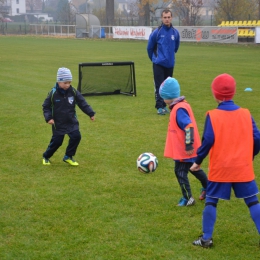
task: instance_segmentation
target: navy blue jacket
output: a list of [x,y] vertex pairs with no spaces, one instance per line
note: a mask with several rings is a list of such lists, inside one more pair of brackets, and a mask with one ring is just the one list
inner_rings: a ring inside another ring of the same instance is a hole
[[151,61],[156,64],[168,68],[173,68],[175,63],[175,54],[178,50],[180,42],[180,38],[179,33],[176,29],[171,26],[169,27],[165,25],[162,25],[153,31],[150,36],[148,41],[147,50],[148,55]]
[[55,87],[51,90],[44,102],[42,106],[43,108],[43,112],[46,123],[53,118],[55,124],[52,126],[53,134],[66,134],[79,129],[79,124],[76,113],[76,105],[86,114],[90,117],[94,116],[95,113],[91,107],[86,101],[82,94],[74,88],[71,85],[66,91],[60,88],[56,82]]

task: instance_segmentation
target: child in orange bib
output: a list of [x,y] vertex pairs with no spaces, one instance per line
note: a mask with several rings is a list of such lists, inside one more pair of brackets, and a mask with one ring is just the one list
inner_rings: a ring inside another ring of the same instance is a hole
[[186,101],[184,96],[180,96],[180,86],[178,82],[175,78],[168,77],[160,86],[159,92],[164,101],[169,107],[171,111],[164,153],[164,156],[173,159],[175,163],[175,174],[182,191],[182,197],[177,206],[190,206],[195,204],[195,200],[192,195],[191,189],[188,177],[188,172],[191,172],[201,183],[202,187],[199,199],[202,200],[206,198],[207,176],[203,170],[195,171],[189,170],[196,157],[196,152],[201,143],[196,121],[191,107],[187,101]]
[[193,246],[210,247],[214,244],[212,237],[217,214],[217,206],[219,199],[229,200],[233,188],[236,198],[242,198],[248,207],[252,218],[260,235],[260,205],[257,198],[258,188],[254,179],[253,160],[254,156],[258,154],[260,147],[260,135],[256,125],[249,111],[246,109],[241,108],[232,101],[236,88],[236,84],[235,80],[231,75],[225,74],[221,74],[214,79],[211,86],[214,98],[218,104],[217,108],[208,112],[206,118],[202,144],[197,153],[198,154],[194,164],[190,169],[193,171],[200,169],[199,166],[209,152],[209,167],[207,193],[202,223],[203,227],[203,234],[197,240],[193,241]]

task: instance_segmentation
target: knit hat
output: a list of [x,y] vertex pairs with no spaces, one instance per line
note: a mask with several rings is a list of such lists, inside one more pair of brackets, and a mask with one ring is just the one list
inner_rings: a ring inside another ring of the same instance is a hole
[[235,80],[231,75],[224,73],[225,74],[221,74],[214,79],[211,85],[212,92],[216,99],[223,101],[227,101],[232,99],[235,93],[236,89],[236,84]]
[[169,77],[161,84],[159,91],[160,96],[164,99],[167,100],[176,98],[180,97],[180,86],[178,82],[175,78]]
[[73,81],[72,80],[72,76],[71,72],[68,68],[62,67],[63,68],[59,68],[57,74],[57,82]]

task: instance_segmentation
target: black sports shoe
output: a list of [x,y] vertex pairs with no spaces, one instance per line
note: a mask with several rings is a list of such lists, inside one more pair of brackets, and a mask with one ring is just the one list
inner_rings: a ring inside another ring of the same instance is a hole
[[213,239],[211,238],[207,240],[205,240],[202,238],[202,234],[198,239],[193,241],[193,245],[198,246],[205,247],[203,248],[208,248],[213,246]]

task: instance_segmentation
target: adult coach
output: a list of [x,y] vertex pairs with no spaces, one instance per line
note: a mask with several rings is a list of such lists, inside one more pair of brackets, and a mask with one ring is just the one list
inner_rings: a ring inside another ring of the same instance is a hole
[[175,54],[178,50],[180,42],[179,32],[173,27],[171,23],[172,17],[172,12],[167,9],[161,13],[162,24],[156,29],[152,32],[149,38],[147,48],[148,55],[153,64],[153,70],[155,90],[155,106],[158,115],[164,115],[169,112],[164,101],[159,94],[159,90],[160,86],[164,80],[168,77],[172,77],[175,63]]

